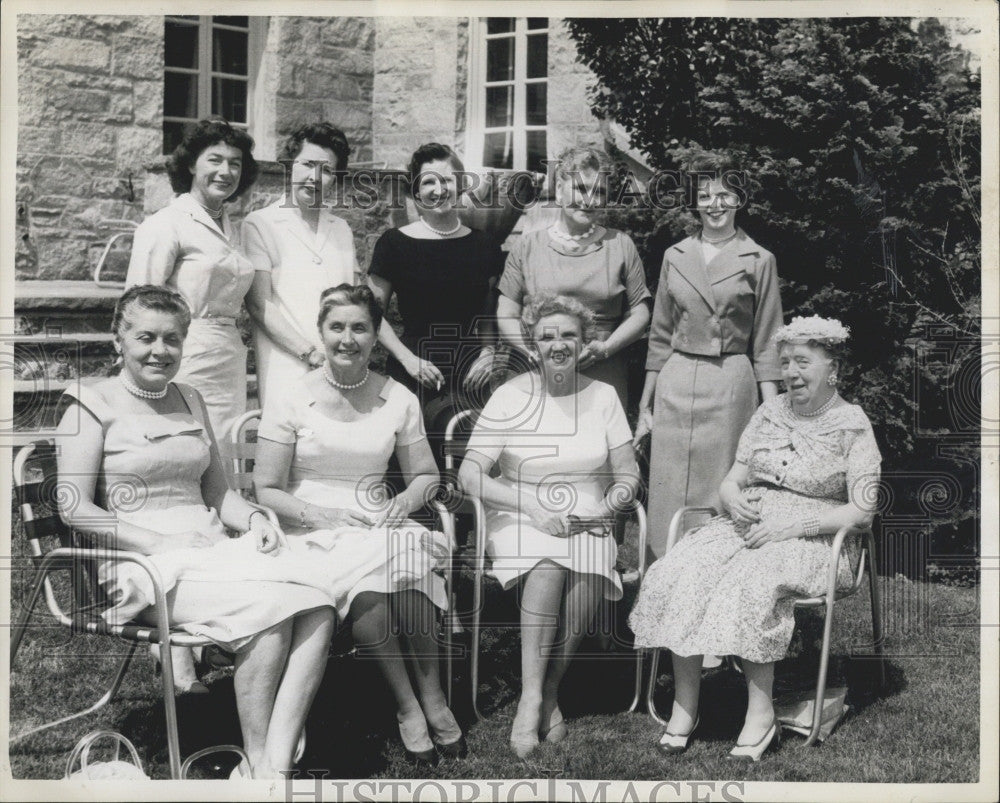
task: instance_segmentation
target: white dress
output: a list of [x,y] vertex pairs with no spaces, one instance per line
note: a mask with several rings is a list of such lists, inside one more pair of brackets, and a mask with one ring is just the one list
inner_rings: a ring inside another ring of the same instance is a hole
[[[273,396],[269,406],[264,409],[258,437],[295,446],[286,490],[299,500],[324,507],[353,509],[375,519],[384,509],[389,496],[384,481],[387,464],[397,445],[409,445],[424,439],[417,397],[400,384],[389,378],[381,391],[382,405],[356,421],[336,421],[317,409],[316,399],[306,380],[297,380]],[[345,600],[338,604],[338,612],[345,615],[355,597],[363,591],[389,593],[412,588],[425,594],[438,608],[447,609],[447,596],[443,579],[436,571],[446,566],[452,547],[441,533],[428,530],[410,519],[398,527],[365,529],[343,528],[333,533],[361,540],[365,544],[381,544],[381,563],[353,586]],[[294,551],[304,542],[322,547],[331,531],[311,532],[295,526],[285,528]],[[331,571],[337,572],[336,553],[331,553]],[[315,552],[314,559],[321,565],[322,555]]]
[[[512,379],[495,391],[480,415],[467,447],[499,463],[501,483],[532,488],[540,505],[564,515],[593,516],[613,478],[608,461],[609,451],[630,442],[632,435],[615,388],[596,379],[572,396],[555,397],[542,393],[540,376],[528,372]],[[566,538],[551,536],[535,528],[527,515],[487,508],[487,550],[492,559],[492,573],[506,590],[544,559],[576,572],[606,577],[605,596],[611,599],[621,599],[622,587],[615,566],[617,551],[613,537],[579,533]]]
[[[353,237],[348,224],[328,210],[321,210],[316,234],[306,225],[296,208],[287,207],[282,200],[247,215],[242,226],[243,249],[255,270],[270,273],[273,296],[288,325],[302,338],[320,348],[317,323],[320,296],[323,290],[344,283],[354,284],[358,268]],[[259,327],[255,327],[254,339],[261,404],[266,407],[273,392],[283,392],[288,383],[305,375],[309,369],[303,362],[275,344]]]
[[228,453],[229,432],[232,424],[246,409],[246,350],[235,322],[252,281],[254,268],[237,248],[236,237],[227,214],[223,212],[220,229],[203,208],[189,193],[174,197],[170,204],[145,220],[136,231],[125,285],[154,284],[178,292],[187,302],[193,317],[191,327],[185,340],[181,368],[175,380],[194,386],[205,400],[214,432],[224,456]]

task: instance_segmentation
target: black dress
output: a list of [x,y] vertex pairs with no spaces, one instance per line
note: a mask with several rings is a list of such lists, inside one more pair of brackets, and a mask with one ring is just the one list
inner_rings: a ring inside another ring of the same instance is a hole
[[407,236],[398,229],[389,229],[382,234],[374,248],[369,273],[390,283],[396,296],[403,327],[401,342],[416,355],[433,363],[445,377],[441,389],[422,387],[391,354],[387,357],[387,373],[417,395],[423,412],[429,441],[440,467],[443,460],[441,447],[446,422],[458,409],[481,408],[486,399],[470,398],[461,390],[464,378],[485,343],[493,343],[493,336],[485,336],[494,328],[495,308],[494,286],[504,264],[504,255],[496,241],[483,231],[471,230],[466,236],[449,239],[420,239]]

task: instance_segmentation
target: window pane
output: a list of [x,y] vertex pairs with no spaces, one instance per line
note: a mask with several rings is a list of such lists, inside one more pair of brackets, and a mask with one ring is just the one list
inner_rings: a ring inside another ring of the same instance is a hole
[[509,33],[514,31],[515,22],[514,18],[487,18],[487,34]]
[[213,16],[213,22],[215,23],[248,28],[248,16]]
[[526,132],[527,143],[527,162],[526,166],[528,170],[541,173],[545,172],[545,166],[543,163],[547,156],[546,144],[547,138],[545,129],[538,131],[530,131]]
[[171,153],[182,140],[184,131],[183,130],[185,124],[180,122],[163,121],[163,154]]
[[527,27],[529,30],[538,29],[548,29],[548,18],[527,18]]
[[512,140],[512,131],[485,134],[484,153],[484,167],[489,167],[505,169],[511,169],[513,165]]
[[526,121],[528,125],[545,125],[547,121],[547,82],[541,82],[539,83],[531,83],[526,85]]
[[247,93],[247,82],[241,80],[214,78],[212,82],[212,113],[221,115],[227,120],[234,123],[246,123]]
[[164,46],[166,66],[193,68],[198,68],[198,27],[194,25],[179,24],[168,20],[165,24],[165,39]]
[[198,118],[197,102],[198,76],[189,74],[166,72],[164,76],[164,116]]
[[213,71],[243,75],[247,75],[247,49],[248,33],[215,28],[213,32],[213,63],[212,67]]
[[513,125],[513,86],[501,86],[499,87],[487,87],[486,92],[486,127],[504,127]]
[[528,46],[527,63],[527,78],[536,78],[547,77],[548,34],[534,34],[527,37]]
[[487,71],[486,78],[487,82],[513,80],[514,70],[514,38],[504,38],[487,41]]

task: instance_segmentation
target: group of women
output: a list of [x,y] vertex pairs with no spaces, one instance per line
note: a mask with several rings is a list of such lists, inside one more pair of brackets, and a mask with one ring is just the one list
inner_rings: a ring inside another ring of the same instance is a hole
[[[235,653],[235,689],[249,766],[237,770],[264,779],[292,766],[336,626],[347,620],[360,654],[374,657],[396,701],[400,738],[412,762],[464,756],[469,748],[441,689],[433,618],[448,605],[442,573],[454,545],[414,519],[438,490],[443,425],[458,408],[481,408],[457,476],[462,491],[483,499],[493,575],[520,596],[522,689],[509,740],[518,757],[569,734],[558,701],[560,681],[602,601],[622,597],[612,521],[635,500],[640,481],[633,445],[651,431],[650,542],[655,556],[630,619],[638,646],[673,650],[676,691],[671,719],[657,746],[664,754],[683,750],[695,728],[702,654],[739,655],[751,687],[747,715],[733,754],[756,760],[778,735],[771,700],[772,669],[792,635],[791,595],[819,593],[835,530],[872,515],[859,486],[878,471],[879,456],[867,417],[836,392],[847,331],[833,320],[799,318],[783,328],[774,258],[735,226],[735,197],[721,178],[727,166],[711,155],[694,168],[721,176],[696,185],[701,231],[667,250],[652,312],[641,261],[630,237],[599,222],[606,157],[592,148],[567,151],[555,170],[556,223],[522,236],[505,259],[493,238],[464,225],[455,175],[462,165],[450,148],[433,142],[416,149],[408,169],[417,219],[380,237],[362,285],[350,229],[321,202],[351,151],[341,131],[326,123],[301,127],[285,143],[292,170],[291,196],[247,216],[238,239],[223,206],[251,186],[257,172],[250,137],[220,120],[194,126],[169,161],[175,201],[140,225],[113,330],[121,373],[66,395],[59,470],[81,501],[62,512],[71,525],[109,543],[149,555],[164,576],[171,623]],[[224,442],[246,403],[246,354],[235,320],[244,303],[254,322],[262,414],[254,470],[256,506],[227,487]],[[149,620],[152,593],[141,576],[110,565],[102,573],[116,603],[105,616]],[[646,378],[634,437],[626,418],[626,349],[650,328]],[[715,505],[724,512],[663,555],[673,511],[690,504]],[[172,651],[180,689],[198,690],[190,655]],[[385,377],[368,367],[376,341],[390,353]],[[393,295],[404,326],[400,337],[382,317]],[[103,511],[118,519],[112,533],[97,524]],[[399,469],[396,484],[383,482],[391,459]],[[499,360],[501,342],[522,361]]]

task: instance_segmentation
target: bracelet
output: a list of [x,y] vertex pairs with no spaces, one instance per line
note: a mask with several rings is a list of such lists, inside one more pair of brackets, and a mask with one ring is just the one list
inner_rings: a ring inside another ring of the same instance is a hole
[[298,360],[308,363],[311,356],[317,350],[315,345],[312,345],[307,351],[303,352],[298,355]]
[[819,534],[820,524],[817,516],[813,515],[805,518],[800,521],[805,536],[810,537],[815,536]]
[[309,506],[308,503],[305,503],[298,513],[299,524],[304,528],[308,527],[306,520],[306,513]]
[[265,515],[264,512],[258,509],[255,509],[248,515],[247,530],[249,530],[252,522],[252,517],[255,515]]

